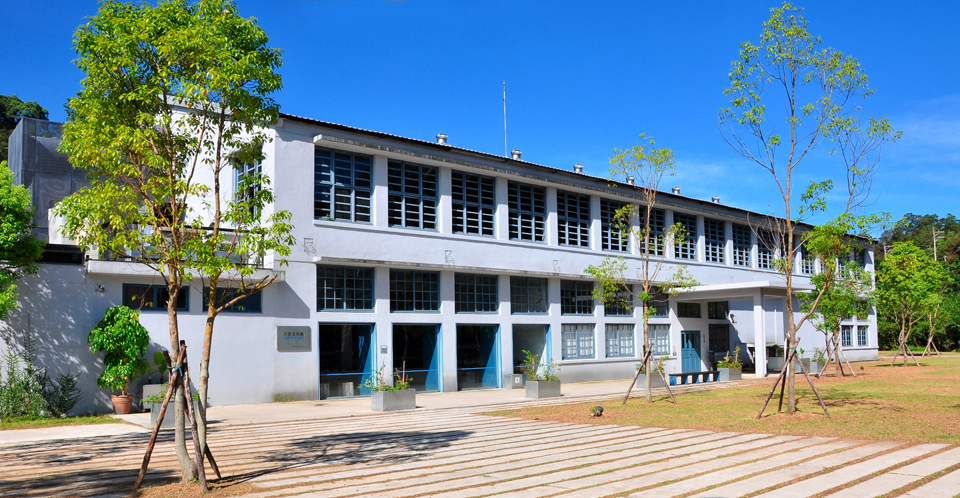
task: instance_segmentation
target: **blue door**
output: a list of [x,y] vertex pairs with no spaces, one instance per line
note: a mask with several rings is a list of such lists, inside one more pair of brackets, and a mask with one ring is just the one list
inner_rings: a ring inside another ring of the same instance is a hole
[[700,352],[700,331],[681,331],[681,342],[682,346],[681,350],[682,368],[682,373],[694,372],[698,372],[702,371]]

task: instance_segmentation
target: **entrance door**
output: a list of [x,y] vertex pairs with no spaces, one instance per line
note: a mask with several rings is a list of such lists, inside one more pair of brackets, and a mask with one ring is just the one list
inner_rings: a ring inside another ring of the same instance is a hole
[[457,325],[457,368],[458,390],[499,387],[499,366],[498,325]]
[[523,373],[523,368],[526,364],[526,355],[523,351],[528,351],[539,358],[539,365],[542,366],[549,363],[549,354],[548,325],[513,325],[513,356],[514,374],[519,374]]
[[729,324],[709,324],[709,343],[710,349],[715,355],[718,362],[720,359],[730,351],[729,342]]
[[404,371],[411,387],[419,391],[439,391],[440,354],[439,325],[393,325],[393,362],[394,368],[397,372]]
[[692,372],[698,372],[702,371],[702,367],[700,353],[700,331],[681,331],[681,340],[682,346],[681,350],[682,366],[683,373]]
[[320,323],[319,328],[319,395],[320,399],[349,396],[370,395],[370,390],[362,386],[373,374],[375,360],[373,324],[326,324]]

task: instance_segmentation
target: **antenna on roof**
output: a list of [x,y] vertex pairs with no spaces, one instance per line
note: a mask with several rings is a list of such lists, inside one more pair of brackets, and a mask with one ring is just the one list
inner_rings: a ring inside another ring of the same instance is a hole
[[505,84],[505,80],[503,83],[503,105],[504,127],[504,153],[505,157],[511,157],[508,155],[507,138],[507,131],[506,108]]

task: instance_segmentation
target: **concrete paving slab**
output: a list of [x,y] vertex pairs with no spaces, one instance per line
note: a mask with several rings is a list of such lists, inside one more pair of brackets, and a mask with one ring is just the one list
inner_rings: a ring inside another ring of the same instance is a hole
[[855,498],[879,496],[908,485],[923,478],[951,467],[960,463],[960,448],[955,448],[906,466],[893,470],[882,475],[842,490],[829,496],[833,498]]
[[956,470],[913,490],[901,495],[901,498],[952,498],[956,496],[960,493],[960,470]]
[[60,426],[30,429],[16,429],[0,431],[0,447],[17,445],[30,442],[74,439],[150,432],[146,429],[133,424],[121,423],[111,423],[107,424],[99,424]]

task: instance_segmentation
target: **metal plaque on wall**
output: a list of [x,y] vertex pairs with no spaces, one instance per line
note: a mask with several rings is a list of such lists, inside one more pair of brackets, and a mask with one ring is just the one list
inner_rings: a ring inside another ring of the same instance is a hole
[[311,328],[308,326],[277,326],[277,350],[280,352],[307,352],[311,351]]

